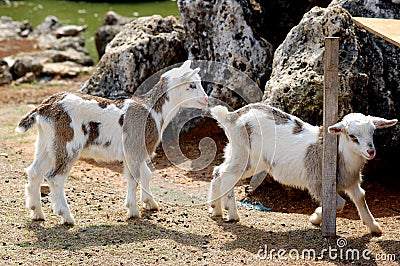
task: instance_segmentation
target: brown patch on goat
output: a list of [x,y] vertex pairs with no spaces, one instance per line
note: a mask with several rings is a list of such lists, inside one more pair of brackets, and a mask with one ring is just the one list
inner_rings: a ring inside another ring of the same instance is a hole
[[162,110],[162,107],[169,99],[167,92],[168,86],[168,82],[166,78],[161,78],[159,82],[155,85],[152,91],[152,95],[146,98],[151,99],[152,99],[156,102],[149,103],[151,104],[150,106],[156,113],[161,114]]
[[346,188],[351,187],[359,183],[360,181],[360,172],[358,171],[350,172],[348,167],[346,167],[346,163],[342,152],[338,152],[338,161],[337,182],[337,190],[339,191],[343,191],[345,187]]
[[299,134],[303,131],[303,127],[304,123],[300,120],[296,118],[293,121],[295,125],[292,132],[294,135]]
[[53,177],[57,175],[61,175],[66,173],[70,169],[67,169],[69,162],[75,159],[76,155],[74,154],[73,158],[69,157],[66,148],[66,144],[72,140],[74,136],[74,132],[72,127],[70,126],[71,120],[70,116],[66,113],[62,106],[59,102],[69,94],[65,92],[61,92],[53,95],[46,99],[38,106],[36,110],[37,114],[44,116],[48,118],[53,121],[55,130],[54,149],[56,152],[55,157],[55,165],[53,171],[49,177]]
[[251,148],[251,140],[252,128],[249,123],[246,123],[245,126],[244,125],[246,131],[249,145],[250,150]]
[[121,127],[123,126],[124,122],[124,114],[122,114],[119,119],[118,122]]
[[98,101],[99,103],[99,107],[103,108],[107,108],[109,105],[114,104],[117,108],[122,109],[125,103],[125,99],[119,99],[113,100],[101,98],[99,98],[103,101]]
[[88,132],[85,124],[82,124],[82,130],[84,135],[87,135]]
[[72,93],[79,97],[87,101],[94,100],[97,102],[98,102],[99,107],[103,109],[108,107],[110,105],[114,104],[117,108],[122,109],[124,106],[126,99],[109,99],[91,95],[79,93]]
[[228,113],[227,118],[228,120],[232,122],[238,120],[238,119],[241,114],[239,110],[238,112],[236,112]]
[[136,118],[135,123],[124,123],[123,126],[124,142],[123,144],[127,152],[134,154],[136,158],[144,159],[155,151],[157,145],[159,141],[159,134],[156,122],[151,115],[147,108],[141,103],[136,102],[136,99],[135,102],[132,102],[126,112],[125,116],[128,117]]
[[268,105],[260,103],[261,104],[257,104],[251,105],[251,109],[252,108],[263,111],[271,120],[274,120],[275,124],[278,125],[285,124],[291,121],[290,115],[278,109]]
[[276,125],[286,124],[287,123],[291,120],[289,115],[275,108],[271,108],[273,117],[273,119]]
[[34,109],[24,116],[20,121],[18,125],[19,127],[23,127],[26,131],[27,130],[32,127],[35,122],[35,118],[37,113],[35,112],[38,110]]
[[94,144],[97,145],[99,144],[95,142],[97,138],[98,138],[100,134],[99,131],[99,125],[100,127],[101,123],[91,121],[88,125],[89,128],[88,132],[89,136],[87,141],[85,145],[85,147],[87,147]]
[[[303,162],[308,176],[313,177],[311,176],[316,176],[321,178],[321,182],[308,182],[309,189],[308,187],[309,192],[313,198],[319,202],[321,202],[322,198],[322,160],[321,162],[322,154],[322,137],[323,131],[322,126],[320,129],[318,141],[315,143],[308,146]],[[310,187],[315,186],[317,187]]]
[[149,115],[146,122],[145,128],[145,132],[146,140],[145,138],[146,149],[148,153],[148,154],[152,154],[155,150],[158,143],[159,137],[158,131],[157,128],[156,123],[152,116],[149,113]]
[[104,143],[104,147],[108,147],[111,146],[112,143],[111,140],[109,140]]
[[256,104],[251,104],[244,107],[236,111],[238,117],[252,110],[257,110],[261,111],[265,113],[269,119],[273,120],[276,125],[279,125],[288,123],[291,119],[290,115],[278,109],[268,105],[262,103],[258,103]]

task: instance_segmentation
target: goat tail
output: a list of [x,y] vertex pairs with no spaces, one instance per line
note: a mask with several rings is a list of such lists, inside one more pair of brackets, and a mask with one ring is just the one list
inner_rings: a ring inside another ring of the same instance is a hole
[[20,134],[22,134],[29,130],[32,126],[34,126],[36,122],[36,118],[37,114],[36,109],[33,110],[22,117],[18,125],[15,129],[16,132]]
[[229,112],[226,106],[218,105],[210,109],[210,112],[213,117],[214,118],[215,118],[222,127],[227,129],[231,123],[229,117]]

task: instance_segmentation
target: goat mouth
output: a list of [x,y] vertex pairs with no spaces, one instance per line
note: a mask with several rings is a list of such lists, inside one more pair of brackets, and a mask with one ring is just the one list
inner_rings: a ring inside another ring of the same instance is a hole
[[370,160],[374,158],[375,156],[375,154],[371,155],[362,153],[362,155],[365,159]]
[[199,101],[196,102],[203,108],[208,106],[208,102],[204,102],[199,100]]

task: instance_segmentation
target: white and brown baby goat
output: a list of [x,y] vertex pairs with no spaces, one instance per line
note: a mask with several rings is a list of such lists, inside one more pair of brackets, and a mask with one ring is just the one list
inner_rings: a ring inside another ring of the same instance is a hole
[[[229,140],[228,144],[225,149],[225,161],[214,169],[214,177],[211,184],[209,198],[212,208],[212,216],[222,216],[222,206],[228,211],[228,220],[239,220],[233,188],[241,178],[247,178],[264,171],[272,175],[278,182],[290,186],[308,190],[312,197],[320,203],[322,199],[322,129],[304,122],[298,118],[282,111],[262,103],[248,105],[234,112],[228,112],[227,107],[217,106],[211,109],[211,113],[223,128]],[[397,120],[388,120],[377,117],[368,116],[358,113],[352,113],[345,116],[342,121],[329,127],[328,131],[333,134],[339,134],[337,192],[346,192],[355,203],[361,219],[372,232],[380,234],[382,231],[379,225],[374,219],[365,202],[365,191],[360,187],[361,181],[360,171],[367,160],[373,159],[375,155],[375,148],[373,142],[373,133],[376,128],[383,128],[395,125]],[[317,225],[321,224],[322,218],[322,208],[318,207],[310,218],[310,222]],[[344,208],[345,200],[337,193],[337,210]]]
[[190,69],[190,61],[186,61],[181,67],[172,69],[163,74],[157,84],[141,98],[133,97],[129,99],[112,100],[83,94],[63,92],[54,95],[45,100],[36,108],[23,117],[15,131],[23,133],[35,124],[39,127],[34,161],[26,170],[28,177],[26,188],[26,207],[31,210],[31,217],[35,220],[43,220],[44,216],[41,206],[40,186],[46,176],[51,191],[50,198],[54,213],[61,215],[61,221],[65,224],[74,224],[74,219],[70,212],[65,196],[64,185],[72,166],[79,157],[90,158],[100,161],[122,161],[124,165],[124,171],[128,186],[125,204],[128,209],[128,217],[139,217],[136,196],[137,184],[141,183],[141,198],[146,209],[157,210],[158,206],[151,193],[149,183],[151,172],[146,162],[153,153],[160,141],[163,131],[171,120],[177,113],[180,107],[197,108],[205,108],[208,104],[208,98],[202,87],[198,69]]

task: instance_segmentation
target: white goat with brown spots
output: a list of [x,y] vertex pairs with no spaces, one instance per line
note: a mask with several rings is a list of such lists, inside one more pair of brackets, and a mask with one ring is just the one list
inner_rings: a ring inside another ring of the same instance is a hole
[[[307,189],[313,198],[321,203],[322,198],[322,135],[321,128],[304,122],[298,118],[262,103],[248,105],[233,112],[228,112],[227,107],[217,106],[211,109],[211,113],[224,130],[229,140],[228,144],[225,149],[225,161],[214,169],[214,176],[210,188],[209,200],[212,208],[212,216],[221,216],[223,206],[228,212],[228,220],[239,220],[233,188],[240,179],[250,177],[264,171],[270,174],[279,182],[286,185],[302,189]],[[329,127],[330,133],[339,135],[338,154],[338,161],[337,192],[346,192],[355,203],[362,221],[367,225],[371,232],[380,234],[382,230],[371,214],[365,202],[365,191],[360,187],[361,181],[360,171],[367,160],[373,159],[375,155],[375,149],[373,141],[373,133],[376,128],[383,128],[395,125],[397,120],[388,120],[377,117],[368,116],[358,113],[352,113],[345,116],[342,121]],[[321,224],[322,218],[322,208],[318,207],[310,218],[310,222],[317,225]],[[345,200],[337,193],[337,210],[344,208]]]
[[90,158],[100,161],[124,161],[124,171],[128,186],[125,205],[128,209],[128,217],[139,217],[136,196],[137,184],[141,183],[141,199],[144,203],[144,208],[151,210],[157,210],[158,206],[151,193],[149,183],[151,172],[146,162],[153,153],[160,141],[163,131],[171,120],[177,113],[180,107],[203,108],[208,105],[208,98],[202,87],[198,69],[190,69],[190,61],[186,61],[181,67],[170,70],[163,74],[157,84],[141,98],[133,97],[129,99],[112,100],[83,94],[63,92],[54,95],[45,100],[36,108],[23,117],[15,130],[22,134],[35,124],[39,127],[34,161],[26,170],[28,177],[26,188],[26,207],[31,210],[31,217],[35,220],[43,220],[44,216],[41,206],[40,185],[46,177],[51,191],[50,198],[54,213],[61,215],[61,221],[65,224],[74,224],[74,219],[70,212],[65,196],[64,185],[72,166],[79,157]]

